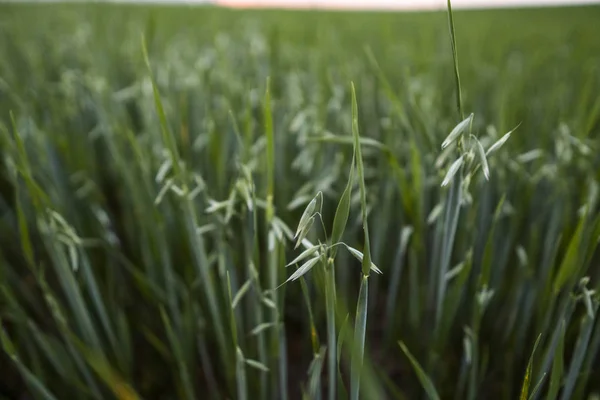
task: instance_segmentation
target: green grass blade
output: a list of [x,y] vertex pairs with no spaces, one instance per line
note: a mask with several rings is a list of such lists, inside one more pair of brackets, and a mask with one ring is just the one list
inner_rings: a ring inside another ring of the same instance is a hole
[[453,12],[452,11],[451,0],[447,0],[448,19],[449,25],[451,44],[453,58],[454,64],[454,72],[456,87],[456,100],[457,110],[461,119],[464,119],[463,103],[458,62],[458,58],[454,22]]
[[180,382],[184,390],[185,397],[189,400],[194,399],[194,391],[190,376],[188,367],[185,361],[185,357],[181,346],[181,342],[176,335],[172,325],[170,319],[165,310],[161,306],[160,312],[168,339],[170,343],[174,358],[177,364],[177,371],[179,374]]
[[533,350],[528,363],[523,382],[519,399],[522,400],[529,400],[529,393],[533,372],[533,357],[535,353],[537,347],[541,338],[541,333],[536,340],[534,345]]
[[352,400],[358,400],[359,398],[362,375],[365,343],[368,303],[368,276],[364,275],[362,277],[359,293],[357,305],[353,345],[351,372],[351,393],[350,395]]
[[237,390],[238,400],[246,400],[248,397],[248,391],[247,387],[245,361],[244,356],[239,346],[236,350],[236,374]]
[[151,66],[147,50],[145,37],[142,34],[142,50],[145,64],[151,80],[155,106],[158,113],[162,136],[164,143],[165,143],[170,154],[171,161],[173,168],[178,176],[182,178],[183,171],[179,162],[180,158],[178,149],[173,135],[169,129],[166,116],[160,96],[159,91],[152,73]]
[[[341,196],[335,212],[331,236],[331,245],[338,243],[340,241],[345,230],[349,215],[350,207],[350,203],[352,195],[352,189],[354,178],[354,174],[355,154],[353,151],[353,155],[347,184]],[[331,251],[332,257],[335,257],[337,251],[337,247],[334,247]]]
[[29,230],[23,208],[23,205],[21,201],[20,191],[18,187],[15,191],[15,201],[21,240],[22,249],[29,267],[34,269],[35,263],[33,251],[33,247],[31,242]]
[[328,359],[328,374],[329,378],[328,393],[329,400],[336,400],[336,384],[334,384],[334,377],[336,377],[338,369],[336,352],[337,348],[336,338],[336,322],[335,315],[336,309],[335,274],[334,263],[332,259],[324,263],[325,271],[325,291],[326,301],[327,339],[328,347],[327,353]]
[[274,212],[273,208],[273,201],[275,177],[274,175],[275,161],[275,147],[271,103],[270,79],[268,76],[266,83],[264,106],[264,115],[265,133],[267,144],[266,164],[267,186],[266,199],[267,197],[267,221],[271,220]]
[[[415,229],[411,226],[405,226],[401,230],[397,252],[395,256],[394,265],[396,266],[392,273],[389,290],[386,300],[385,315],[386,327],[392,327],[393,323],[392,319],[394,311],[396,307],[397,298],[399,290],[402,271],[404,266],[404,262],[409,242]],[[391,329],[387,331],[391,333]]]
[[594,325],[594,322],[598,312],[599,303],[595,301],[593,312],[593,318],[586,314],[583,317],[579,334],[571,360],[567,374],[565,378],[565,382],[563,390],[561,394],[561,400],[571,400],[573,391],[580,377],[581,372],[581,367],[588,349],[588,346]]
[[531,392],[530,396],[529,396],[528,400],[532,400],[534,399],[536,394],[538,393],[542,386],[543,385],[546,374],[544,373],[541,378]]
[[356,156],[358,179],[359,180],[362,223],[364,234],[364,248],[363,252],[364,256],[362,262],[362,267],[363,275],[369,276],[371,268],[371,258],[369,232],[368,226],[366,194],[364,166],[363,161],[360,142],[358,119],[358,110],[355,87],[353,82],[351,83],[352,99],[352,130],[354,141],[354,151]]
[[[232,334],[232,340],[233,344],[236,348],[238,347],[237,330],[237,326],[236,322],[234,309],[235,309],[234,303],[232,299],[231,283],[229,271],[227,271],[227,277],[228,293],[230,308],[229,312],[230,316],[230,327]],[[243,287],[238,291],[241,292]],[[236,297],[237,299],[237,294]]]
[[576,229],[569,243],[567,250],[555,276],[553,288],[556,296],[564,286],[574,274],[579,265],[578,261],[580,257],[581,250],[580,247],[582,242],[587,216],[583,215],[580,219]]
[[137,400],[141,399],[135,391],[129,384],[124,381],[101,353],[95,350],[89,348],[75,338],[72,339],[89,365],[111,390],[118,399]]
[[300,280],[301,288],[303,296],[303,299],[306,305],[309,316],[309,324],[311,340],[312,348],[314,354],[317,354],[319,352],[320,346],[318,334],[316,327],[312,308],[310,300],[310,296],[308,286],[304,277],[301,277]]
[[439,400],[440,398],[434,385],[430,378],[427,375],[419,363],[410,352],[404,343],[401,341],[398,343],[402,350],[409,360],[421,384],[427,395],[430,400]]
[[445,204],[444,217],[442,228],[442,246],[440,255],[441,256],[437,279],[436,317],[435,321],[436,327],[440,323],[443,312],[443,306],[446,295],[447,282],[446,275],[450,265],[452,252],[454,245],[458,224],[460,209],[463,175],[459,173],[455,179],[453,179]]
[[309,389],[310,399],[314,399],[319,400],[321,397],[321,375],[324,362],[326,347],[322,347],[315,355],[309,367],[308,371]]
[[28,386],[44,400],[58,400],[46,387],[20,360],[17,354],[14,344],[5,331],[0,319],[0,338],[4,352],[8,355],[16,366]]
[[560,325],[560,334],[557,346],[555,350],[549,388],[546,399],[549,400],[555,400],[557,397],[563,381],[564,361],[565,326],[565,321],[563,320]]

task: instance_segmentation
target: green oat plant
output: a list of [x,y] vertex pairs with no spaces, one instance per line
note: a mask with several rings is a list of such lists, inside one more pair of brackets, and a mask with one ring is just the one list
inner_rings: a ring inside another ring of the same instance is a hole
[[[348,180],[337,206],[330,235],[328,235],[322,216],[323,194],[319,192],[308,204],[301,217],[294,237],[296,248],[303,243],[307,248],[294,259],[288,266],[303,262],[298,268],[283,284],[297,280],[318,265],[323,269],[325,276],[325,286],[327,325],[327,360],[328,376],[337,378],[339,369],[339,343],[336,331],[336,298],[335,261],[338,247],[342,247],[361,262],[362,274],[355,319],[355,327],[352,356],[351,399],[358,399],[360,390],[361,372],[363,364],[368,303],[368,280],[371,270],[381,274],[381,269],[371,262],[366,206],[364,172],[358,123],[358,110],[354,82],[351,86],[352,100],[352,127],[353,149]],[[360,192],[360,200],[364,234],[364,251],[362,252],[341,241],[349,218],[352,189],[354,185],[354,175],[356,163]],[[324,237],[324,243],[313,244],[305,239],[314,224],[315,220],[319,220]],[[328,399],[336,399],[336,385],[330,382],[328,392]]]

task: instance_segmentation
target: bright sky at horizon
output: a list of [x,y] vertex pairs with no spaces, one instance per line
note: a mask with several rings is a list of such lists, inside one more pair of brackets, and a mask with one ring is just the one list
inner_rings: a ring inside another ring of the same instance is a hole
[[[253,7],[278,7],[311,8],[384,9],[442,9],[446,7],[446,0],[216,0],[217,4],[228,6]],[[453,0],[452,3],[454,8],[505,7],[534,6],[563,5],[590,4],[599,4],[600,0]]]

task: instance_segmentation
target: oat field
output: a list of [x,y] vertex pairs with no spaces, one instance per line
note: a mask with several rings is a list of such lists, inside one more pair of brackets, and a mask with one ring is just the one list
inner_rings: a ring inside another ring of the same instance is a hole
[[407,13],[238,10],[178,5],[54,4],[4,4],[0,4],[0,399],[249,399],[469,399],[600,399],[600,268],[600,7]]

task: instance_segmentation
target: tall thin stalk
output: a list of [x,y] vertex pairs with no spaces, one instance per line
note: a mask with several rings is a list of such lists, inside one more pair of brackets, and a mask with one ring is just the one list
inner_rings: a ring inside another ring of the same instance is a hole
[[[443,312],[443,307],[447,284],[446,274],[450,266],[452,250],[454,245],[461,204],[462,187],[464,178],[464,169],[461,163],[459,172],[454,175],[450,183],[450,189],[445,204],[443,227],[443,234],[440,265],[437,274],[438,278],[435,315],[435,331],[437,331]],[[447,0],[448,19],[452,52],[454,64],[454,73],[456,85],[456,100],[458,115],[460,121],[465,121],[458,62],[457,48],[451,0]],[[467,130],[463,130],[460,137],[457,138],[457,148],[462,154],[463,148],[463,139],[466,135]]]
[[360,386],[361,382],[365,343],[368,302],[368,280],[371,269],[371,262],[370,243],[367,216],[366,192],[364,176],[364,166],[361,152],[358,122],[358,110],[355,87],[353,82],[351,83],[352,97],[352,130],[354,142],[360,191],[361,212],[364,237],[363,255],[362,262],[362,276],[358,299],[355,323],[354,346],[354,350],[352,355],[351,378],[351,400],[359,400]]
[[333,260],[327,260],[325,268],[325,284],[326,306],[327,339],[328,347],[327,351],[328,357],[328,396],[329,400],[336,400],[337,375],[337,359],[336,352],[337,348],[336,323],[335,315],[336,309],[335,282],[335,273]]

